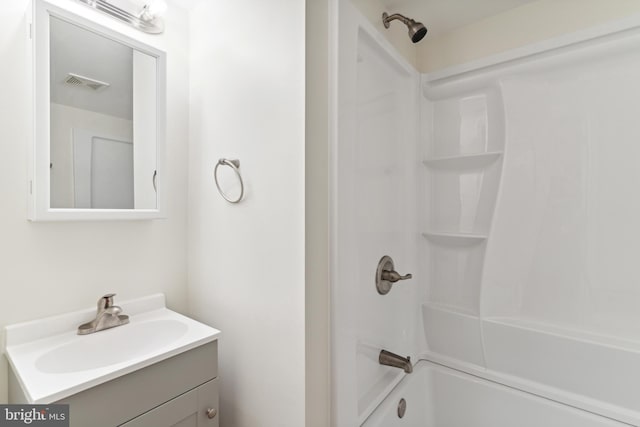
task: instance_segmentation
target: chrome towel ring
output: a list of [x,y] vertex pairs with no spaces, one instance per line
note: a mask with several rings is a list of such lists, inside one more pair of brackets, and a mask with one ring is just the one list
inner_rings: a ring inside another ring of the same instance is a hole
[[[228,159],[222,158],[218,160],[218,161],[214,169],[214,177],[216,186],[221,196],[227,201],[231,203],[238,203],[242,200],[244,193],[244,185],[243,180],[241,174],[239,170],[240,165],[240,161],[237,159],[230,160]],[[236,199],[232,199],[227,196],[222,190],[218,181],[218,169],[220,165],[228,166],[232,168],[239,180],[240,184],[240,194]]]

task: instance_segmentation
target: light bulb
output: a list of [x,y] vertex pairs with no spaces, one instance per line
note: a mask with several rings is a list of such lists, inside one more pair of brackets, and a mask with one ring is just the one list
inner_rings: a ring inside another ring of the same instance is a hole
[[168,6],[165,0],[149,0],[145,5],[142,10],[141,14],[141,18],[146,21],[152,21],[157,18],[163,15],[166,11]]

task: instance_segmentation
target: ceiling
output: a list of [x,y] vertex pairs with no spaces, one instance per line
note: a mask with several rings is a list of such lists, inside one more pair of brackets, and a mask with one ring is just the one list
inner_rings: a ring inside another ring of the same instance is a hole
[[438,35],[506,11],[513,8],[535,1],[536,0],[380,0],[389,13],[401,13],[426,25],[431,35]]
[[[428,28],[431,35],[438,35],[454,29],[468,25],[472,23],[537,0],[377,0],[386,8],[389,13],[401,13],[425,24]],[[141,9],[143,5],[150,3],[155,0],[108,0],[113,4],[124,9],[135,13]],[[186,9],[191,9],[199,0],[163,0],[168,3]]]
[[[50,21],[51,29],[50,36],[51,68],[50,75],[51,101],[56,103],[131,120],[133,112],[133,50],[129,47],[87,30],[54,17]],[[86,87],[71,86],[64,83],[68,72],[109,83],[109,87],[96,91]]]

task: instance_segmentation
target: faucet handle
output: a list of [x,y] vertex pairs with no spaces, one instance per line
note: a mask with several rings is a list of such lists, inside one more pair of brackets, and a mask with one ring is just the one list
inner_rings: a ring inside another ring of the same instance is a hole
[[390,282],[394,283],[400,280],[407,280],[412,278],[412,274],[407,274],[403,276],[393,270],[389,271],[390,270],[383,270],[381,275],[382,279]]
[[99,299],[97,304],[98,308],[98,310],[103,310],[113,306],[113,297],[117,294],[113,293],[108,293],[110,294],[106,294]]
[[401,275],[395,271],[393,259],[389,256],[385,255],[379,261],[376,271],[376,280],[375,282],[378,293],[385,296],[391,289],[394,283],[403,280],[408,280],[412,278],[412,274]]

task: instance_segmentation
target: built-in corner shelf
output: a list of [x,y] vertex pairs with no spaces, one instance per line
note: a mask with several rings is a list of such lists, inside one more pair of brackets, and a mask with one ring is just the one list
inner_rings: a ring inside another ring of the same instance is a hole
[[428,240],[438,244],[446,244],[459,246],[472,245],[481,243],[487,239],[487,235],[472,233],[461,233],[439,232],[428,231],[421,234]]
[[436,157],[424,160],[423,163],[426,167],[437,169],[448,169],[452,170],[463,169],[476,169],[485,167],[490,165],[500,158],[503,154],[500,150],[491,152],[468,154],[440,157]]

